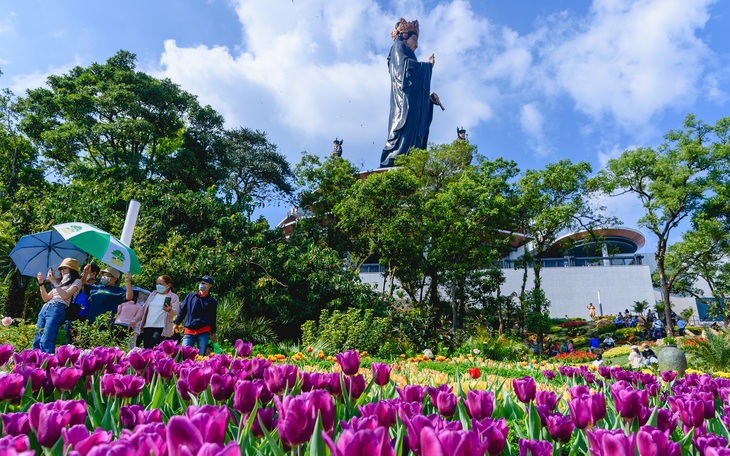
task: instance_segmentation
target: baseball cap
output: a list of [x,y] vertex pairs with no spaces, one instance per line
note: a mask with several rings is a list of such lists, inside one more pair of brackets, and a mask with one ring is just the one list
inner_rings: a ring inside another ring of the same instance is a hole
[[208,275],[204,275],[202,276],[197,278],[198,283],[199,282],[201,281],[211,284],[209,285],[214,285],[214,279],[212,278]]

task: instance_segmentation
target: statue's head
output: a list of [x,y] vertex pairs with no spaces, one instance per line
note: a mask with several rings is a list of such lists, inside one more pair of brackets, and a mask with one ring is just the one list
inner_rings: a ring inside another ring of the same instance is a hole
[[395,41],[399,35],[404,40],[402,41],[407,41],[410,37],[415,35],[417,40],[419,33],[419,23],[417,19],[411,22],[406,21],[404,18],[400,18],[400,21],[395,25],[395,29],[392,31],[391,36],[394,41]]

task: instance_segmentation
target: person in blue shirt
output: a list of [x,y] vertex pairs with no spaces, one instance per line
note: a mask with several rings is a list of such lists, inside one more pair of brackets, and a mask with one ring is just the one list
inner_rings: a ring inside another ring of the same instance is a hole
[[598,338],[594,336],[590,339],[589,344],[589,352],[592,353],[594,349],[600,349],[600,342]]
[[208,275],[204,275],[198,278],[198,291],[188,294],[180,305],[180,312],[174,321],[176,333],[184,326],[184,334],[182,340],[182,346],[197,346],[200,356],[205,356],[208,342],[217,343],[216,329],[217,309],[217,300],[210,295],[210,291],[214,284],[214,279]]
[[680,336],[684,336],[685,332],[686,325],[687,325],[684,319],[680,316],[677,321],[676,323],[678,328],[678,335]]
[[90,285],[86,283],[87,278],[92,270],[91,265],[87,265],[83,271],[82,282],[85,285],[83,290],[87,297],[87,315],[88,321],[93,323],[98,316],[108,312],[112,313],[109,323],[110,328],[119,305],[134,298],[134,294],[131,283],[131,273],[125,274],[125,289],[117,286],[121,273],[116,269],[109,267],[102,270],[100,279],[97,283]]

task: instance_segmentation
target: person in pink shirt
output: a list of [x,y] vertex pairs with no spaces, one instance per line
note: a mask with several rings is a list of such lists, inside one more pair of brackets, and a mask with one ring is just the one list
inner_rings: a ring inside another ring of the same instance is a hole
[[128,345],[129,333],[130,330],[134,330],[134,326],[130,327],[130,323],[135,320],[135,318],[143,313],[143,307],[137,303],[137,299],[139,292],[135,290],[133,299],[122,303],[118,306],[116,316],[113,327],[115,338],[120,345]]

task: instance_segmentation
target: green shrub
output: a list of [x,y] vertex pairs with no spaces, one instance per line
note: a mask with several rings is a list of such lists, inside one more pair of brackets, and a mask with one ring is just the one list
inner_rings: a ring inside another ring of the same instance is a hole
[[586,337],[577,337],[572,339],[574,347],[575,348],[588,346],[588,341]]
[[686,340],[682,350],[693,355],[691,359],[694,364],[704,369],[710,369],[716,371],[726,371],[730,366],[730,334],[721,331],[716,333],[714,331],[708,330],[705,338],[692,340],[693,344]]
[[15,351],[19,352],[23,350],[32,348],[33,341],[35,334],[35,324],[32,323],[21,318],[15,318],[9,326],[0,326],[0,343],[15,346]]
[[617,338],[624,339],[622,338],[627,338],[627,339],[632,335],[643,331],[638,327],[630,327],[628,328],[623,328],[615,330],[616,335],[617,333]]
[[320,340],[330,343],[336,351],[355,349],[362,351],[366,351],[372,355],[378,355],[383,344],[390,339],[388,318],[382,317],[375,317],[371,309],[361,311],[355,308],[350,308],[345,313],[335,310],[330,314],[327,310],[323,310],[318,324],[311,320],[306,322],[302,325],[302,345],[307,346],[316,344]]
[[265,317],[259,317],[251,319],[245,319],[243,309],[243,302],[233,294],[228,294],[219,300],[217,311],[217,337],[221,340],[226,340],[233,344],[238,339],[259,344],[276,343],[277,337],[273,327],[273,322]]
[[611,323],[612,324],[602,326],[601,328],[597,327],[595,333],[597,335],[613,334],[616,330],[616,328],[615,324]]
[[631,350],[631,346],[627,345],[619,346],[610,349],[603,352],[602,356],[604,359],[609,358],[614,358],[619,356],[628,355]]
[[90,349],[100,346],[108,347],[115,346],[119,346],[126,349],[126,341],[120,341],[116,340],[113,333],[110,329],[110,323],[112,318],[111,311],[98,316],[93,323],[86,321],[77,321],[73,323],[71,334],[71,344],[80,349]]

